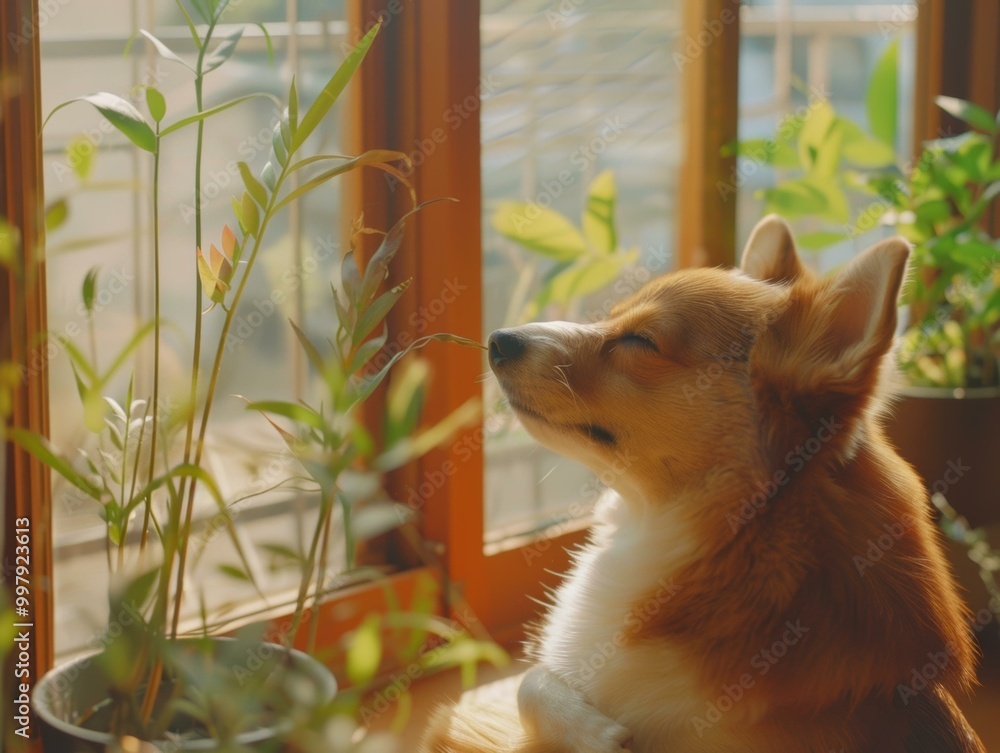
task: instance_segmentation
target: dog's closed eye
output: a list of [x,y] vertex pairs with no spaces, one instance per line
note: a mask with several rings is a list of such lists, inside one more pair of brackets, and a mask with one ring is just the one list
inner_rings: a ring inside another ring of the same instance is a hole
[[625,333],[618,337],[618,343],[631,346],[641,347],[654,352],[658,352],[658,347],[652,339],[638,333]]

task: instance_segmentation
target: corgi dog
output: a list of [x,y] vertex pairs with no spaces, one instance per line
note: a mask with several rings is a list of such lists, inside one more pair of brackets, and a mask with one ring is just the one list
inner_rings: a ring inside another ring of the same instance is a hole
[[954,701],[974,683],[974,650],[966,614],[945,560],[924,484],[887,442],[880,423],[909,247],[903,239],[884,240],[859,256],[834,277],[822,280],[802,265],[787,224],[771,216],[755,227],[738,270],[687,269],[654,279],[595,324],[544,323],[499,330],[489,338],[489,362],[514,412],[539,442],[614,481],[595,511],[596,522],[528,648],[531,663],[508,702],[440,709],[425,734],[421,750],[440,753],[986,753]]

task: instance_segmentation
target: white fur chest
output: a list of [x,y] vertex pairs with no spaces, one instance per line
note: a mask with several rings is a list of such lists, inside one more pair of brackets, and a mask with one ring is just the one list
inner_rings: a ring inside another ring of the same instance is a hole
[[655,739],[684,723],[700,700],[693,697],[693,683],[681,668],[676,651],[665,641],[629,642],[629,636],[641,631],[644,625],[671,608],[670,602],[683,586],[673,576],[695,555],[693,539],[674,513],[660,508],[637,517],[617,495],[611,495],[600,502],[597,512],[598,524],[590,544],[580,553],[570,574],[557,591],[539,638],[538,659],[572,687],[583,693],[599,710],[633,729],[639,738],[645,731]]

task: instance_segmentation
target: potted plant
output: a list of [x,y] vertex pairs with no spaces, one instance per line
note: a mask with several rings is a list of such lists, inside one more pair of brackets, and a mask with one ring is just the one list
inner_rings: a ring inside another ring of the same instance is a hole
[[970,132],[927,142],[916,160],[904,163],[895,156],[898,44],[893,42],[877,62],[867,90],[868,129],[836,112],[827,100],[816,98],[780,122],[774,138],[741,141],[734,150],[750,160],[746,173],[765,163],[777,171],[780,179],[759,193],[767,212],[778,213],[798,226],[797,241],[805,250],[822,251],[869,232],[901,233],[915,245],[904,301],[906,326],[897,355],[901,380],[885,426],[894,444],[924,477],[931,491],[944,493],[952,504],[975,525],[1000,522],[1000,464],[1000,431],[1000,241],[989,231],[1000,193],[1000,160],[995,149],[1000,120],[972,103],[940,96],[936,104],[971,127]]
[[[229,332],[273,219],[292,202],[333,178],[362,166],[377,166],[407,183],[392,163],[407,161],[403,154],[378,149],[355,157],[323,154],[304,156],[304,147],[360,65],[380,29],[377,24],[358,43],[309,107],[300,111],[294,79],[273,134],[271,158],[257,175],[246,163],[238,163],[244,190],[233,199],[234,223],[218,230],[215,243],[203,241],[200,202],[195,202],[195,232],[189,258],[197,273],[189,396],[179,407],[161,400],[161,346],[159,210],[159,169],[162,141],[181,129],[195,128],[194,196],[201,196],[202,131],[212,116],[262,94],[244,96],[206,109],[203,102],[203,79],[233,55],[243,27],[217,38],[216,31],[228,0],[179,1],[198,53],[191,66],[151,34],[141,32],[163,58],[192,71],[197,112],[180,118],[169,118],[166,98],[153,86],[144,87],[149,119],[123,98],[105,92],[72,100],[89,103],[151,160],[153,168],[151,237],[154,301],[154,319],[141,326],[104,372],[80,349],[67,342],[86,425],[97,438],[74,459],[57,452],[43,436],[15,429],[9,435],[97,505],[106,527],[111,586],[108,623],[97,652],[51,671],[36,686],[33,698],[47,751],[105,751],[131,740],[149,741],[161,750],[352,750],[358,741],[353,724],[330,724],[331,717],[357,709],[338,695],[332,675],[316,660],[291,648],[305,615],[310,615],[312,641],[324,592],[325,559],[338,505],[349,552],[359,518],[365,518],[367,533],[385,529],[388,510],[400,521],[397,507],[380,504],[381,472],[442,442],[450,430],[468,420],[477,406],[467,406],[441,426],[420,433],[411,410],[386,452],[379,452],[358,418],[359,408],[402,356],[434,340],[459,339],[444,335],[420,339],[379,369],[370,365],[387,338],[383,319],[405,290],[405,283],[384,293],[380,289],[403,232],[404,219],[386,235],[379,250],[364,267],[350,251],[342,261],[341,295],[334,291],[338,324],[332,354],[325,358],[296,326],[295,332],[330,394],[322,409],[267,399],[250,404],[253,409],[294,422],[293,432],[273,421],[319,490],[319,513],[310,550],[298,559],[302,577],[291,623],[274,645],[263,641],[262,628],[240,630],[227,639],[211,636],[204,612],[201,629],[185,636],[180,613],[202,523],[193,512],[196,498],[213,502],[217,514],[207,524],[227,533],[240,562],[228,566],[233,577],[254,582],[231,506],[203,460]],[[152,385],[148,394],[139,395],[131,377],[124,395],[109,397],[114,377],[145,339],[152,339]],[[353,681],[361,688],[372,682],[379,665],[370,622],[347,652]],[[96,272],[82,280],[83,305],[93,315]],[[220,320],[215,341],[209,343],[201,322],[212,315]],[[214,354],[210,371],[199,373],[202,351]],[[459,654],[462,662],[479,659],[467,645]]]
[[902,338],[898,361],[905,381],[887,429],[900,451],[921,472],[933,492],[939,492],[975,526],[1000,523],[1000,430],[1000,240],[989,231],[1000,193],[1000,157],[994,152],[1000,121],[975,104],[939,96],[938,105],[971,126],[969,133],[928,142],[918,160],[903,173],[876,175],[870,182],[889,209],[882,217],[914,244],[913,268],[905,299],[909,307],[909,325]]

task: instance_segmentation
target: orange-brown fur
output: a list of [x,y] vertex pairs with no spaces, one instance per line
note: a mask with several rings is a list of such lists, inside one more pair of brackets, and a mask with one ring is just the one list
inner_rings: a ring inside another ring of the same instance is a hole
[[[564,623],[568,602],[586,592],[566,587],[545,622],[533,658],[575,688],[599,715],[619,712],[637,725],[636,751],[791,753],[980,753],[984,750],[953,701],[974,682],[974,653],[965,613],[942,553],[923,483],[889,445],[881,428],[886,362],[896,325],[895,307],[907,254],[901,240],[884,243],[839,277],[822,281],[801,266],[785,224],[771,217],[758,227],[744,257],[744,277],[717,270],[690,270],[660,278],[612,310],[608,321],[589,328],[525,329],[529,352],[516,363],[493,365],[512,404],[538,439],[598,470],[624,449],[635,457],[616,485],[628,514],[641,518],[668,508],[691,550],[663,572],[677,587],[664,608],[625,629],[619,651],[664,656],[664,682],[681,682],[692,700],[682,713],[670,705],[672,739],[649,739],[656,713],[645,694],[637,693],[633,708],[606,702],[628,695],[628,687],[605,688],[600,677],[583,683],[573,676],[572,663],[546,655],[545,631],[586,629]],[[542,740],[521,730],[515,710],[505,715],[481,711],[441,712],[427,739],[427,751],[573,751],[558,740]],[[744,677],[752,679],[721,723],[690,727],[690,717]],[[753,669],[761,651],[791,634],[796,640],[765,672]],[[597,555],[617,531],[612,524],[599,528],[585,556]],[[532,354],[546,337],[562,349],[561,359]],[[908,692],[917,672],[926,674],[926,687]],[[636,595],[636,608],[655,597],[649,589]],[[654,347],[627,339],[641,333]],[[593,440],[595,425],[611,439]],[[756,508],[746,502],[759,489]]]

